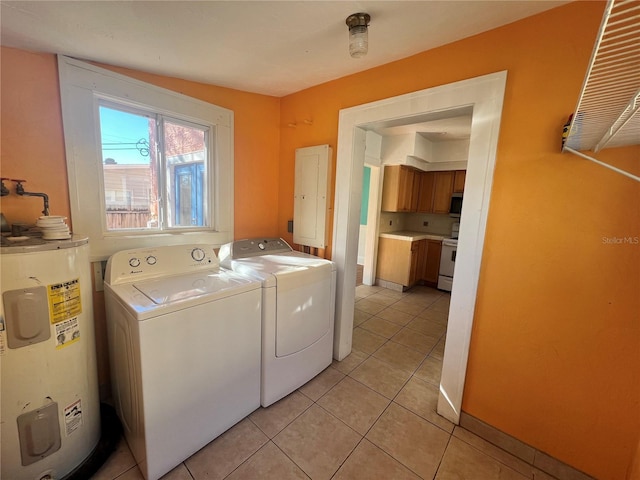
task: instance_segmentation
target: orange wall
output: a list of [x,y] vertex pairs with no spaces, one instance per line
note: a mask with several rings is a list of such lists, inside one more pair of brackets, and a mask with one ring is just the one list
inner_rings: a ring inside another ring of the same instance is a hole
[[[279,229],[292,214],[294,149],[299,147],[327,143],[336,148],[339,109],[502,70],[508,70],[505,100],[464,399],[462,409],[505,432],[600,479],[622,479],[632,462],[640,429],[640,295],[640,244],[607,245],[603,238],[640,236],[640,190],[635,182],[572,155],[558,153],[563,123],[574,109],[603,12],[604,2],[574,3],[501,28],[374,69],[323,84],[282,98],[281,115],[283,124],[311,118],[313,125],[283,128],[281,138]],[[604,151],[598,156],[640,174],[640,147]]]
[[[0,54],[0,72],[1,76],[0,91],[1,119],[0,134],[0,176],[28,180],[24,185],[26,191],[43,192],[49,195],[51,214],[70,216],[66,166],[56,59],[53,55],[28,53],[23,51],[2,47]],[[0,208],[9,223],[20,222],[34,223],[38,216],[42,215],[43,200],[36,197],[20,197],[14,194],[15,183],[4,181],[13,194],[1,198]]]
[[[44,192],[50,195],[51,213],[70,216],[64,144],[56,56],[48,54],[38,54],[2,47],[1,54],[1,116],[2,120],[1,141],[1,177],[28,179],[27,190]],[[264,235],[277,236],[279,124],[280,99],[273,97],[102,65],[120,73],[233,110],[235,135],[235,220],[234,233],[236,238]],[[12,196],[2,197],[2,211],[10,222],[33,222],[41,213],[42,203],[41,199]]]

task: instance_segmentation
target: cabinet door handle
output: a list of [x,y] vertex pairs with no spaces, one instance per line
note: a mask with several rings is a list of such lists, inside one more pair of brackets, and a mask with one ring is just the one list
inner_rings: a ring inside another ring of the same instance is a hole
[[455,263],[456,257],[457,250],[453,250],[451,254],[451,261]]

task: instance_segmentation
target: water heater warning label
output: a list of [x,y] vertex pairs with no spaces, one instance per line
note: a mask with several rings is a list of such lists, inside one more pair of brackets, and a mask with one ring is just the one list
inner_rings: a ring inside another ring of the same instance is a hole
[[75,317],[70,319],[59,322],[55,324],[56,345],[56,349],[60,349],[80,340],[80,333],[78,317]]
[[64,414],[65,430],[66,436],[68,436],[80,427],[82,426],[82,410],[81,401],[79,398],[78,400],[64,408]]
[[64,321],[78,315],[82,312],[80,286],[79,279],[74,279],[69,281],[56,284],[48,285],[48,296],[50,311],[51,323],[54,324]]

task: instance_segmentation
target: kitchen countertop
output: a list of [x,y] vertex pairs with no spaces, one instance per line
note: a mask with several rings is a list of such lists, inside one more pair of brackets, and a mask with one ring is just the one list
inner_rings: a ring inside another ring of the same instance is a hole
[[445,235],[433,234],[424,232],[410,231],[394,231],[396,232],[380,233],[379,235],[380,237],[400,240],[411,241],[417,241],[425,239],[432,240],[439,240],[441,241],[450,237]]

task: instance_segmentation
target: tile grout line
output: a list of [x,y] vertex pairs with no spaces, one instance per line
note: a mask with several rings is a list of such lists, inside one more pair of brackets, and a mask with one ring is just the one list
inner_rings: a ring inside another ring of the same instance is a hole
[[[305,408],[303,410],[281,429],[270,438],[269,434],[263,430],[250,417],[251,413],[246,417],[257,429],[267,437],[267,441],[263,444],[254,452],[236,467],[227,475],[222,478],[227,478],[243,465],[256,455],[263,447],[269,443],[271,443],[283,453],[290,460],[309,478],[310,478],[305,471],[278,446],[273,440],[278,435],[316,403],[297,389],[293,392],[298,392],[310,400],[312,403]],[[257,410],[264,407],[260,406]]]

